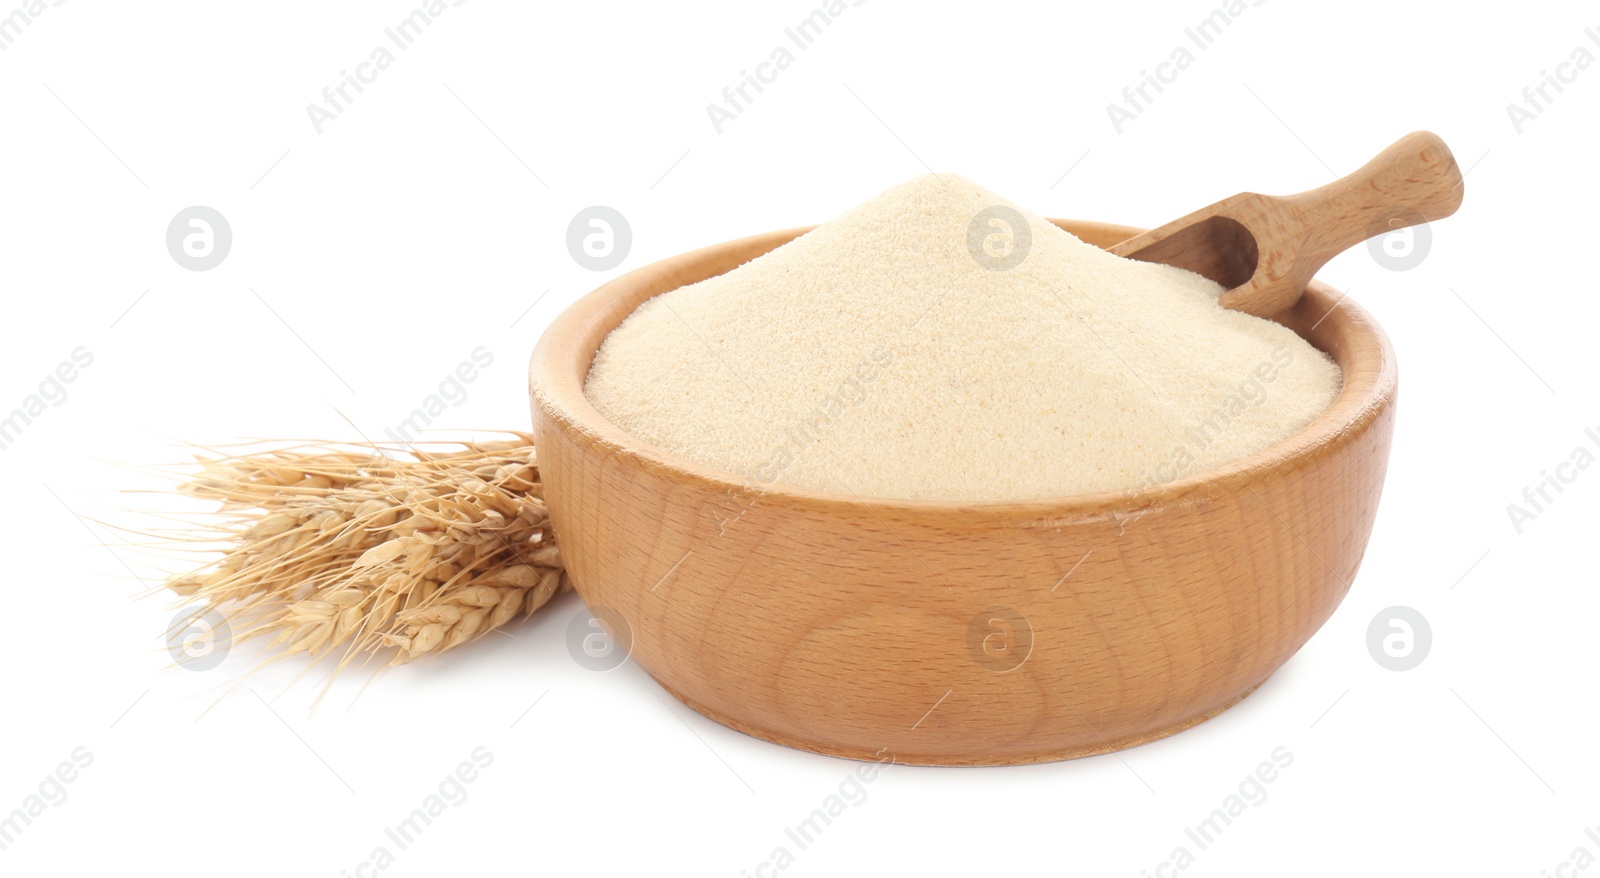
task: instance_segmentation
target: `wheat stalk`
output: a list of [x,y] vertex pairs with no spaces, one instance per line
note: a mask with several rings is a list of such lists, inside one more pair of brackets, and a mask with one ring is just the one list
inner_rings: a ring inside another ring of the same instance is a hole
[[461,443],[447,452],[414,447],[398,458],[378,446],[310,446],[195,459],[199,470],[180,487],[181,493],[219,503],[219,518],[184,539],[224,545],[222,557],[205,568],[168,579],[167,586],[200,612],[215,608],[241,633],[234,640],[268,637],[281,654],[339,655],[339,669],[358,657],[381,657],[396,665],[459,646],[537,610],[570,584],[550,530],[531,436],[518,433],[509,441]]

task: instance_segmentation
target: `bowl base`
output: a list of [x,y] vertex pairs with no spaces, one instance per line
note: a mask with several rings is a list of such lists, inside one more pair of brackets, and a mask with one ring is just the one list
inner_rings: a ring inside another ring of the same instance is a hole
[[752,737],[794,749],[833,757],[865,762],[891,762],[904,765],[945,766],[990,766],[1021,765],[1063,761],[1119,751],[1168,737],[1212,718],[1234,706],[1254,692],[1270,678],[1270,673],[1236,697],[1216,708],[1200,715],[1144,735],[1133,736],[1114,742],[1101,741],[1092,746],[1007,756],[931,756],[896,754],[814,743],[765,731],[702,706],[651,675],[652,680],[675,698],[698,713],[722,725]]

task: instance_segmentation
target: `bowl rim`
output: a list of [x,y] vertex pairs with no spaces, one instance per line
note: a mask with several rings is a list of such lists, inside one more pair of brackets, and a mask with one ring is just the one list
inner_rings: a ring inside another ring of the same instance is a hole
[[[545,417],[573,443],[603,458],[620,457],[670,481],[695,481],[719,493],[740,492],[757,496],[757,503],[780,502],[789,508],[870,510],[908,515],[974,513],[1011,520],[1118,518],[1155,507],[1187,504],[1235,492],[1278,474],[1296,470],[1355,442],[1397,397],[1397,368],[1390,340],[1375,320],[1346,295],[1314,279],[1295,307],[1273,318],[1309,341],[1306,334],[1287,321],[1305,322],[1315,315],[1310,332],[1325,324],[1324,336],[1343,339],[1343,350],[1326,350],[1341,367],[1342,385],[1332,404],[1309,424],[1275,444],[1231,463],[1138,488],[1019,500],[951,501],[889,498],[762,483],[719,468],[697,463],[639,439],[597,412],[583,390],[593,358],[605,336],[647,299],[732,269],[708,273],[694,270],[709,260],[747,252],[736,267],[815,228],[806,226],[734,239],[672,256],[633,270],[601,285],[573,303],[551,322],[535,346],[530,359],[529,389],[534,418]],[[1097,221],[1049,218],[1054,225],[1102,248],[1146,230]],[[645,296],[640,290],[667,283]]]

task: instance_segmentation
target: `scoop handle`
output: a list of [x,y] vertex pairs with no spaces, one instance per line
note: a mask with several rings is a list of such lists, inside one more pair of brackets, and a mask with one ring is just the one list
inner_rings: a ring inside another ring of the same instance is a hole
[[1401,138],[1354,172],[1327,185],[1285,199],[1306,225],[1294,268],[1294,281],[1302,286],[1333,256],[1370,238],[1410,226],[1451,216],[1459,207],[1463,196],[1463,176],[1449,148],[1436,134],[1420,130]]

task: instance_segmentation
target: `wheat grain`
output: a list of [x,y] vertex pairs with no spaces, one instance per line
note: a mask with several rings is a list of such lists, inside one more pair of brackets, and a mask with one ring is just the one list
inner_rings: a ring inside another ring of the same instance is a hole
[[531,436],[518,433],[511,440],[462,444],[450,450],[412,447],[402,456],[379,446],[317,446],[272,449],[196,460],[199,470],[180,487],[183,494],[218,503],[219,518],[192,540],[225,542],[222,557],[204,569],[171,577],[166,585],[187,604],[215,608],[245,633],[235,639],[266,637],[282,654],[337,655],[340,669],[355,658],[376,656],[395,664],[455,648],[536,611],[570,585],[550,529]]

